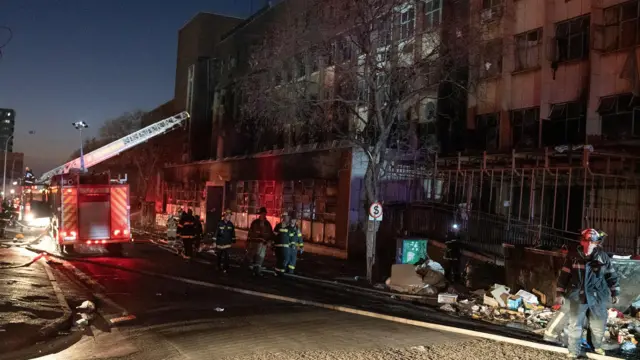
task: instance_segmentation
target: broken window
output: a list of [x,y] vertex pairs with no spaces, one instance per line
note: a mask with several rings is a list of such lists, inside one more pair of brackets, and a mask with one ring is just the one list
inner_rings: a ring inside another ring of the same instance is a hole
[[503,54],[502,39],[496,39],[487,42],[485,46],[481,57],[480,66],[480,78],[486,78],[498,76],[502,73],[502,62]]
[[615,141],[630,139],[640,136],[640,117],[637,116],[637,109],[640,105],[640,98],[634,96],[630,93],[625,93],[601,98],[597,111],[601,117],[601,135],[604,140]]
[[530,31],[515,36],[516,47],[515,52],[515,71],[535,68],[540,66],[540,59],[542,39],[542,28],[541,28]]
[[609,51],[619,49],[631,47],[638,43],[639,19],[639,13],[638,0],[633,0],[604,9],[604,40],[605,50]]
[[569,102],[565,103],[551,104],[549,118],[543,121],[542,143],[546,146],[551,146],[575,144],[584,144],[586,133],[585,131],[586,107],[582,102]]
[[540,116],[539,115],[540,111],[539,107],[513,110],[510,113],[511,117],[512,139],[514,148],[534,148],[538,147],[539,121]]
[[497,150],[499,147],[499,113],[492,113],[490,114],[484,114],[476,117],[476,130],[477,148],[484,150]]
[[556,24],[556,30],[555,34],[556,48],[555,61],[567,61],[588,58],[590,48],[589,39],[589,28],[590,16],[587,15],[565,21]]

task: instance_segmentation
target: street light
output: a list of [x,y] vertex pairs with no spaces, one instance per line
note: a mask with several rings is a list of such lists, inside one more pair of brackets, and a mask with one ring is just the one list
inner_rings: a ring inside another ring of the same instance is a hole
[[82,121],[79,121],[72,123],[76,130],[79,130],[80,138],[80,163],[81,169],[84,173],[85,167],[83,149],[83,143],[82,130],[88,128],[88,124],[86,122]]
[[4,162],[3,181],[2,194],[3,198],[6,191],[6,177],[7,163],[7,159],[8,147],[9,143],[14,136],[12,135],[7,138],[7,139],[5,143],[4,154]]

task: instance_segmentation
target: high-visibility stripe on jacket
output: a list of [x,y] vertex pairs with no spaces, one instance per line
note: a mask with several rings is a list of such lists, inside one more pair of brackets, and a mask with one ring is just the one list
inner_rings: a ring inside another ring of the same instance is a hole
[[216,233],[216,247],[221,249],[230,248],[232,244],[236,242],[235,225],[230,221],[221,220],[218,224],[218,227]]
[[288,247],[290,243],[290,238],[289,231],[288,227],[282,224],[283,223],[279,223],[275,226],[274,231],[275,238],[274,241],[274,247]]
[[300,230],[297,226],[290,226],[288,227],[290,239],[289,243],[291,248],[301,248],[304,246],[302,234]]

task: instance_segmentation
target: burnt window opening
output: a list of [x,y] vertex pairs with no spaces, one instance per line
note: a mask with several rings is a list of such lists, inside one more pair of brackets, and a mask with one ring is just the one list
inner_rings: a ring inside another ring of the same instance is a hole
[[540,108],[537,107],[513,110],[510,112],[512,133],[513,148],[537,148],[539,141]]
[[630,93],[625,93],[601,98],[597,111],[601,117],[601,132],[603,140],[608,141],[614,141],[625,140],[640,137],[640,98],[634,96]]
[[627,48],[637,45],[640,39],[639,33],[640,29],[639,24],[640,13],[638,0],[633,0],[604,9],[604,50],[609,51]]
[[531,31],[519,34],[515,36],[516,47],[515,52],[515,71],[517,71],[534,68],[540,66],[540,60],[542,40],[542,27]]
[[565,103],[551,104],[548,119],[543,121],[542,143],[546,146],[571,145],[584,143],[586,134],[586,107],[584,103],[580,102],[569,102]]
[[476,116],[476,133],[477,147],[482,150],[497,150],[499,147],[499,113],[490,113]]
[[587,15],[561,22],[556,24],[555,35],[555,39],[556,51],[554,60],[559,62],[583,59],[587,59],[589,54],[590,48],[589,38],[590,16]]

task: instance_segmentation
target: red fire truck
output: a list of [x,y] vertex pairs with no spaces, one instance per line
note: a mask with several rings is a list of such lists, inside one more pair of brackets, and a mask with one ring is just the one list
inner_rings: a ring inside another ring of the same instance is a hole
[[59,252],[73,253],[74,245],[81,244],[93,245],[98,244],[103,244],[111,255],[120,255],[122,251],[122,244],[132,240],[130,228],[129,186],[121,182],[111,180],[109,172],[98,174],[90,174],[74,173],[54,176],[46,191],[49,204],[53,210],[51,218],[50,235],[56,242]]
[[123,179],[112,180],[109,173],[89,174],[86,169],[147,141],[152,138],[184,125],[190,116],[186,111],[155,123],[84,155],[83,159],[77,158],[42,175],[33,185],[25,186],[30,191],[23,191],[24,204],[22,208],[27,225],[49,227],[51,237],[60,251],[69,252],[73,251],[75,246],[80,244],[93,245],[104,245],[110,253],[116,255],[122,252],[122,244],[132,240],[130,222],[129,187]]

